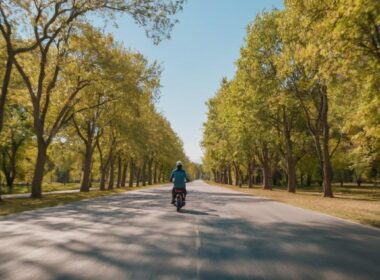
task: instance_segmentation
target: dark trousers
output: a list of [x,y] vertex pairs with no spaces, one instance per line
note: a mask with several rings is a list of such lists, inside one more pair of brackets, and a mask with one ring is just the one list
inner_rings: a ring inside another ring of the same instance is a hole
[[[176,196],[175,188],[173,188],[172,191],[172,201],[174,201]],[[184,197],[184,201],[185,200],[187,193],[187,192],[186,188],[182,189],[181,187],[181,190],[183,190]]]

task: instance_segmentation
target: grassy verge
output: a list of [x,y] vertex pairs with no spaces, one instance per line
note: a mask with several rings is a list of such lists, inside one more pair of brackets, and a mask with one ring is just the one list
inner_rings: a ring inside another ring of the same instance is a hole
[[3,199],[0,203],[0,216],[4,216],[25,211],[54,206],[61,205],[81,200],[107,196],[119,193],[153,187],[158,185],[151,186],[142,187],[126,188],[119,188],[109,191],[103,191],[95,190],[85,193],[77,193],[57,194],[53,194],[45,195],[42,199],[20,198]]
[[[79,189],[81,184],[77,183],[68,183],[64,184],[62,183],[55,182],[51,183],[44,183],[41,189],[45,192],[58,191]],[[19,194],[30,193],[30,186],[24,185],[14,185],[13,189],[11,190],[7,187],[4,186],[0,187],[1,189],[1,193],[4,194]]]
[[367,186],[363,187],[353,187],[355,186],[340,187],[334,186],[334,192],[335,198],[323,198],[321,192],[315,189],[306,189],[302,188],[298,190],[296,194],[288,193],[284,188],[274,188],[272,191],[264,190],[259,186],[254,186],[254,188],[248,188],[245,186],[241,188],[233,186],[218,184],[211,182],[207,182],[210,184],[216,185],[258,196],[265,197],[278,201],[290,204],[296,206],[317,211],[334,216],[373,226],[380,228],[380,187]]

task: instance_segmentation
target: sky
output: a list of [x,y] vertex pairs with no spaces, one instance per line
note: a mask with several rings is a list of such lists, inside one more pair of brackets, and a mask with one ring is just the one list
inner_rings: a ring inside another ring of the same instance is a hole
[[183,10],[178,16],[179,22],[174,28],[170,40],[163,41],[158,46],[145,36],[144,30],[136,25],[130,18],[124,16],[117,19],[118,28],[108,24],[105,31],[113,33],[116,40],[122,42],[126,47],[143,54],[152,62],[156,60],[162,65],[163,71],[161,81],[162,86],[160,99],[157,105],[158,110],[169,120],[174,130],[184,142],[185,151],[190,160],[201,163],[202,151],[200,144],[202,137],[202,127],[207,118],[207,107],[205,103],[217,92],[222,77],[232,78],[235,71],[235,62],[239,56],[240,48],[243,44],[247,25],[254,20],[256,14],[265,10],[269,11],[273,8],[282,8],[283,0],[187,0]]

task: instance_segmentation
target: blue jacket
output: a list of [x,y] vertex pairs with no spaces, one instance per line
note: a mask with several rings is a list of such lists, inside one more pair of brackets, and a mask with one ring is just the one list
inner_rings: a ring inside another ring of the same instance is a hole
[[[186,188],[186,182],[189,182],[190,180],[186,173],[186,171],[182,169],[174,169],[171,174],[170,181],[174,183],[174,189],[175,188]],[[174,178],[174,182],[173,181]]]

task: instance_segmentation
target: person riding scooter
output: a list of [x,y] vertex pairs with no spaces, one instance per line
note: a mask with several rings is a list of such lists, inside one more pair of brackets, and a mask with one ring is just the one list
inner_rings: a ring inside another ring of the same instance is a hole
[[176,189],[180,189],[183,190],[184,196],[184,200],[187,194],[186,187],[186,182],[190,182],[190,180],[186,172],[183,168],[183,165],[181,161],[177,161],[176,165],[176,169],[172,171],[170,179],[171,180],[169,181],[174,183],[172,191],[172,199],[171,204],[174,204],[175,200],[176,193],[175,192]]

